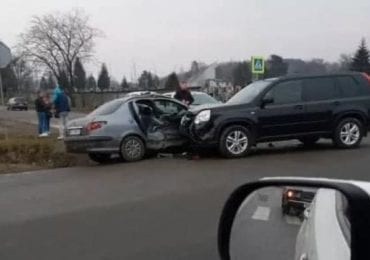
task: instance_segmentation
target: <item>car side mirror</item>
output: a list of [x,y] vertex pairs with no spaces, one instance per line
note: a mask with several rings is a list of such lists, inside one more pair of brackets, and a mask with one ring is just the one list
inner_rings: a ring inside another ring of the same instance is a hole
[[219,224],[218,239],[219,252],[222,260],[251,259],[255,260],[272,259],[294,260],[299,259],[318,259],[317,255],[325,256],[324,259],[370,259],[370,250],[367,245],[370,238],[370,224],[368,220],[370,216],[370,198],[363,183],[340,181],[333,181],[326,179],[292,178],[267,178],[259,181],[246,184],[235,190],[228,199],[224,207]]
[[262,99],[261,104],[261,108],[264,108],[266,105],[274,103],[274,99],[272,97],[270,98],[271,97],[268,98],[266,97]]

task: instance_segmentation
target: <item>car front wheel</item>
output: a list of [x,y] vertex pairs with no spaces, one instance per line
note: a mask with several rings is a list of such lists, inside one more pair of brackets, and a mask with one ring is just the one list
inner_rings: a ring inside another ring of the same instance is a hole
[[111,158],[111,154],[94,153],[89,153],[88,155],[91,160],[100,164],[104,164],[110,162]]
[[252,145],[252,135],[250,131],[246,127],[242,126],[232,126],[225,129],[222,133],[220,139],[219,149],[221,153],[224,157],[231,158],[237,158],[242,157],[246,155],[250,152]]
[[135,136],[128,136],[122,141],[121,146],[121,155],[122,159],[128,162],[132,162],[142,160],[145,155],[146,149],[144,143],[139,137]]
[[358,119],[354,118],[345,118],[339,122],[335,130],[334,137],[334,141],[335,145],[341,148],[353,148],[358,146],[361,142],[363,135],[363,128],[362,124]]

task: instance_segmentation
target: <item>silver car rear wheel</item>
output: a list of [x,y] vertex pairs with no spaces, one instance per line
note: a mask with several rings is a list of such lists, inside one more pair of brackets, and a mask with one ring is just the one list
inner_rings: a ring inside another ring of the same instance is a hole
[[135,136],[128,136],[122,141],[121,148],[121,156],[124,160],[129,162],[138,161],[142,159],[144,157],[145,153],[145,146],[143,142],[139,137]]

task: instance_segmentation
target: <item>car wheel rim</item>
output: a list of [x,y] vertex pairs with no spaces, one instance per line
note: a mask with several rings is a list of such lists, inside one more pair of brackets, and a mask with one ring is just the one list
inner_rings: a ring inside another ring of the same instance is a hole
[[352,145],[358,142],[358,141],[360,137],[360,131],[359,126],[355,123],[347,123],[343,125],[340,132],[340,138],[343,144],[348,145]]
[[239,155],[246,151],[246,150],[248,147],[248,138],[246,134],[242,131],[238,130],[236,130],[231,132],[227,135],[226,142],[226,147],[229,152],[235,155]]
[[141,145],[139,141],[132,139],[126,143],[125,148],[126,153],[130,159],[135,159],[139,157],[140,157],[141,153]]

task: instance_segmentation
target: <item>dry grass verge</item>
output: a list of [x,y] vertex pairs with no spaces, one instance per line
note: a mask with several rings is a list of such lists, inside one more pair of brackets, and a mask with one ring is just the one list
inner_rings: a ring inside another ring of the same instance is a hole
[[75,165],[74,157],[64,152],[63,143],[57,142],[55,138],[49,138],[41,139],[37,137],[29,136],[9,136],[5,137],[0,135],[0,163],[13,165],[16,164],[23,164],[46,168],[67,167]]

